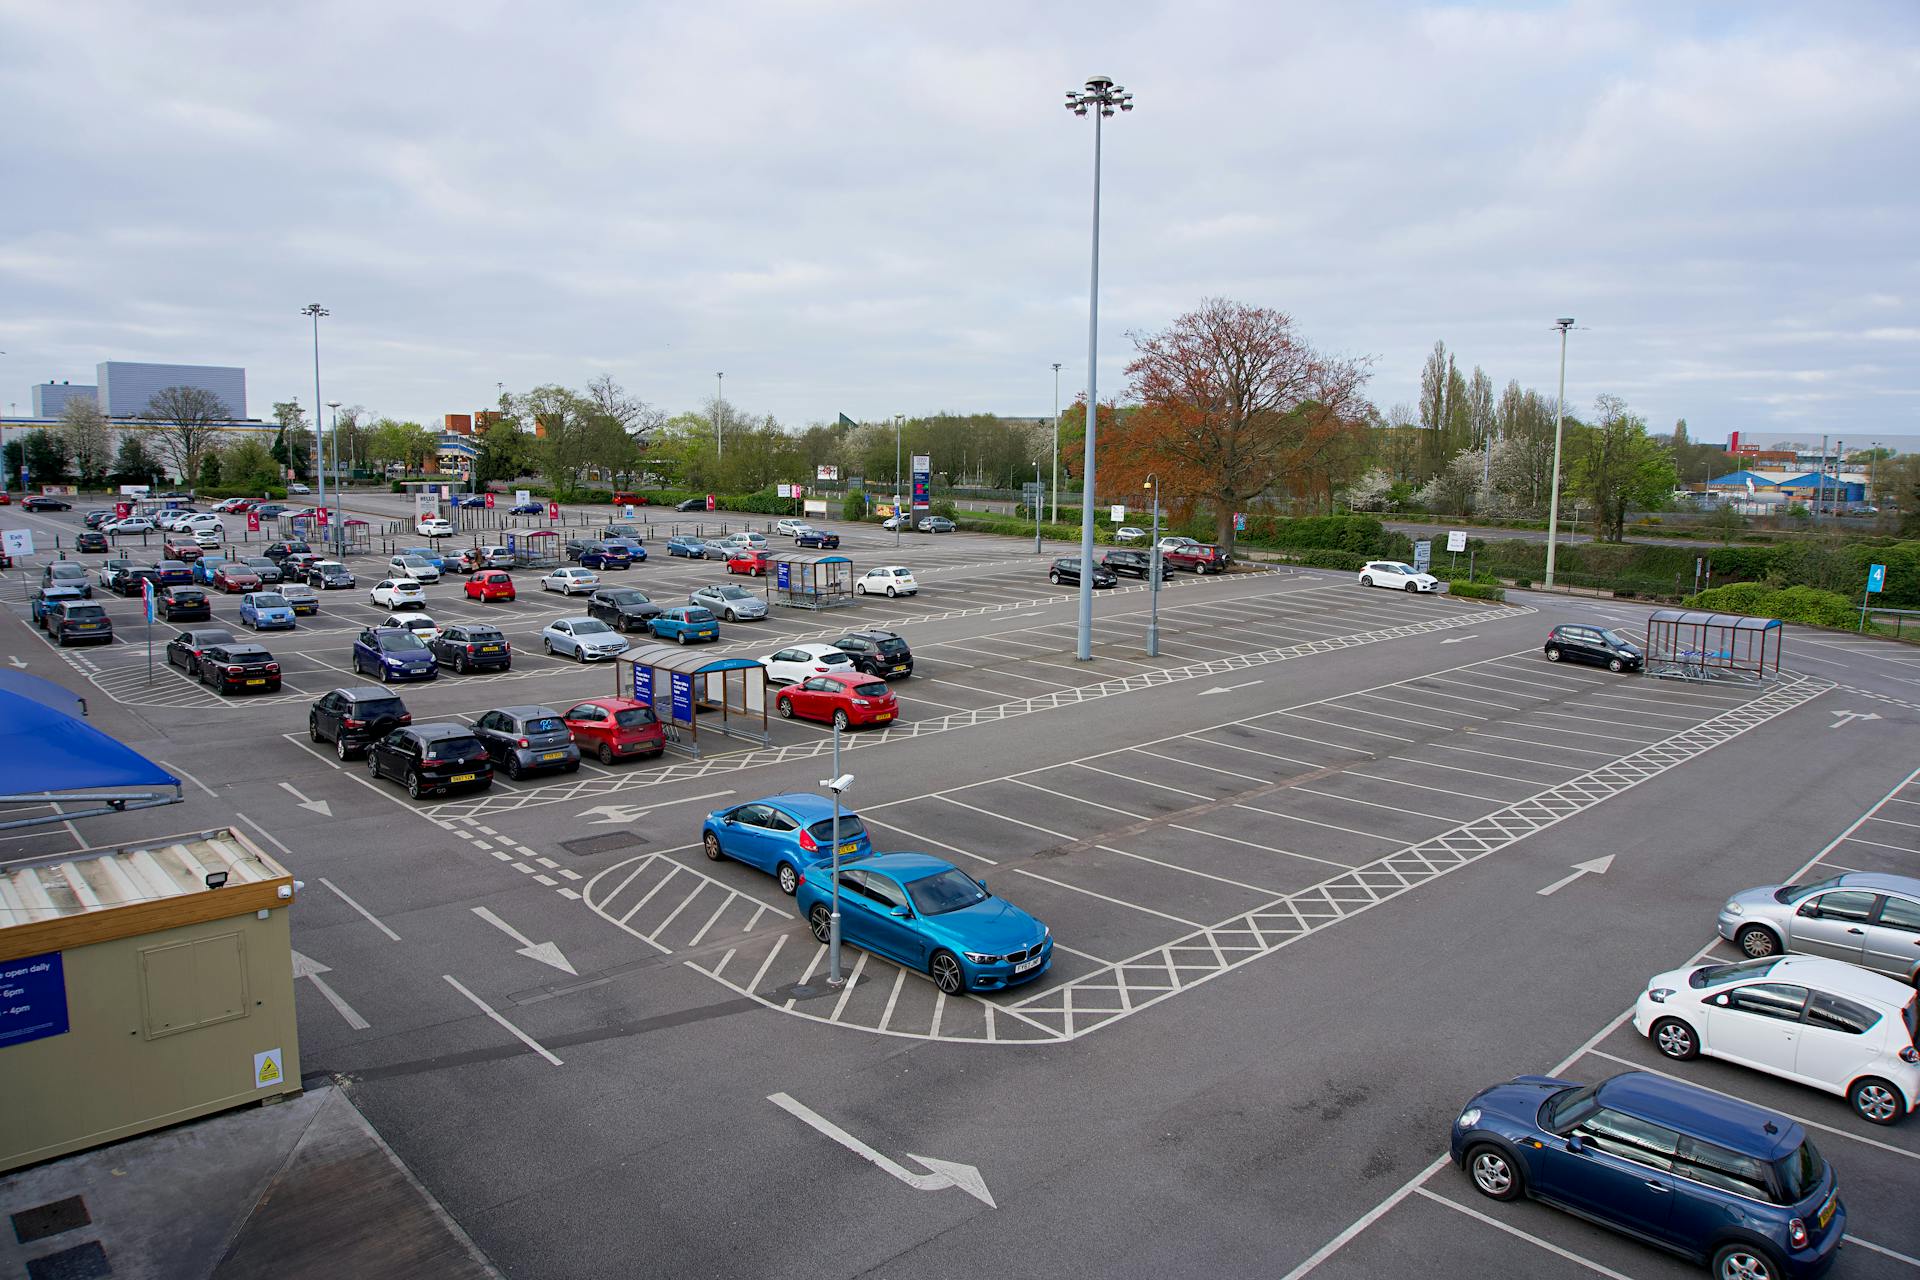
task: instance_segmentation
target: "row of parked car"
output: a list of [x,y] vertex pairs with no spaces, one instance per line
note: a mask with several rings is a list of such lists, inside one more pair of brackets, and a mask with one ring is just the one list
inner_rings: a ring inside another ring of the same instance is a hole
[[[1819,1276],[1831,1265],[1847,1226],[1836,1175],[1800,1122],[1674,1077],[1630,1071],[1595,1084],[1530,1075],[1482,1091],[1469,1100],[1451,1127],[1449,1151],[1481,1193],[1499,1201],[1529,1196],[1708,1265],[1723,1280]],[[1895,1125],[1920,1104],[1920,878],[1850,871],[1808,883],[1763,886],[1734,894],[1720,910],[1716,930],[1746,958],[1662,972],[1648,981],[1632,1012],[1632,1026],[1673,1063],[1711,1056],[1844,1098],[1859,1118],[1876,1125]]]

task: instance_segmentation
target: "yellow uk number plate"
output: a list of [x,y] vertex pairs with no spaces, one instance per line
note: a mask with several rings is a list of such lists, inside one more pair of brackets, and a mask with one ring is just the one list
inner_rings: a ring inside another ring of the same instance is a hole
[[249,678],[245,683],[250,686],[263,685],[266,683],[265,678]]
[[566,751],[552,751],[543,753],[542,759],[546,761],[560,760],[565,758]]
[[475,780],[477,775],[472,773],[454,775],[449,782],[456,783],[470,782]]
[[839,852],[843,855],[849,855],[855,853],[858,847],[857,842],[842,842]]
[[1837,1205],[1837,1199],[1831,1196],[1821,1209],[1818,1220],[1820,1227],[1824,1229],[1828,1224],[1833,1216]]

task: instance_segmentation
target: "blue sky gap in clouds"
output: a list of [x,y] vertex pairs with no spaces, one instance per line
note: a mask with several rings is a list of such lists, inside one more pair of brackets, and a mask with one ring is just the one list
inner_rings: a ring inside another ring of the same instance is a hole
[[1047,414],[1058,360],[1064,401],[1084,385],[1092,124],[1061,109],[1064,92],[1098,71],[1135,91],[1137,110],[1106,125],[1100,387],[1121,389],[1133,331],[1157,329],[1209,295],[1283,308],[1326,350],[1374,357],[1373,400],[1413,401],[1421,362],[1436,337],[1495,377],[1552,391],[1556,315],[1575,315],[1568,399],[1618,392],[1662,430],[1684,415],[1696,437],[1920,438],[1919,8],[1910,3],[1170,4],[898,6],[872,2],[561,5],[318,3],[295,9],[0,0],[0,351],[0,402],[26,410],[34,381],[88,381],[103,358],[246,365],[251,404],[312,395],[307,301],[320,301],[326,397],[421,421],[490,403],[496,384],[583,383],[603,370],[669,413],[704,406],[722,369],[730,402],[790,424],[949,410]]

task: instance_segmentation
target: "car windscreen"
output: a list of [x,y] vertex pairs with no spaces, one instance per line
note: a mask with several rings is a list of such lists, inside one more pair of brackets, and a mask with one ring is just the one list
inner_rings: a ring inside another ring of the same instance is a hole
[[1607,641],[1617,647],[1632,647],[1633,643],[1631,639],[1623,633],[1614,629],[1606,629],[1601,632]]
[[476,643],[499,643],[504,639],[503,634],[497,629],[482,627],[468,627],[465,634],[468,641]]
[[617,726],[628,729],[638,728],[657,723],[657,716],[651,708],[632,708],[615,712],[614,721]]
[[610,629],[607,624],[598,620],[581,620],[573,624],[572,631],[576,636],[602,634],[610,633]]
[[523,732],[531,734],[559,732],[565,731],[565,724],[559,717],[533,717],[523,722]]
[[1775,1161],[1774,1166],[1780,1180],[1786,1203],[1795,1203],[1805,1198],[1818,1188],[1824,1175],[1825,1161],[1808,1137],[1793,1151]]
[[618,606],[629,606],[649,603],[650,599],[646,594],[638,590],[630,589],[624,589],[606,593],[602,598],[606,601]]
[[888,686],[883,682],[871,682],[856,686],[854,691],[858,696],[873,698],[882,698],[888,695]]
[[400,652],[425,649],[425,644],[411,631],[397,629],[378,632],[377,637],[380,648],[387,652]]
[[958,870],[950,869],[906,883],[906,889],[917,911],[924,916],[938,915],[970,906],[985,900],[988,896],[985,890],[974,880]]
[[711,590],[721,599],[732,600],[752,598],[751,594],[744,589],[737,586],[722,586]]
[[908,646],[905,641],[897,637],[893,637],[878,641],[877,647],[881,653],[890,655],[908,652]]
[[[839,831],[842,842],[855,839],[866,833],[866,829],[858,817],[850,813],[842,812],[839,821]],[[818,821],[810,825],[807,829],[810,835],[824,847],[829,846],[833,835],[833,822],[831,818]]]
[[1835,876],[1815,882],[1803,885],[1797,884],[1787,884],[1774,891],[1773,898],[1781,904],[1790,904],[1812,894],[1841,885],[1843,876]]
[[690,608],[684,611],[685,620],[692,623],[703,623],[715,621],[715,616],[709,610],[702,608]]
[[47,567],[49,576],[54,579],[67,579],[84,580],[88,574],[85,566],[75,562],[57,562]]
[[105,608],[96,604],[68,604],[65,609],[65,617],[74,620],[97,620],[106,616]]
[[1779,962],[1777,956],[1730,963],[1704,966],[1693,971],[1688,978],[1689,986],[1694,989],[1706,989],[1742,980],[1764,976]]
[[418,556],[405,556],[400,558],[403,565],[409,569],[415,569],[431,567],[426,560]]
[[288,602],[283,596],[272,593],[262,593],[254,596],[253,601],[256,608],[283,608],[288,607]]
[[476,738],[463,736],[435,740],[426,744],[425,759],[432,761],[447,761],[471,759],[484,754],[484,749]]
[[1599,1108],[1594,1096],[1598,1085],[1581,1088],[1570,1088],[1554,1095],[1544,1104],[1540,1113],[1541,1126],[1553,1133],[1564,1135]]

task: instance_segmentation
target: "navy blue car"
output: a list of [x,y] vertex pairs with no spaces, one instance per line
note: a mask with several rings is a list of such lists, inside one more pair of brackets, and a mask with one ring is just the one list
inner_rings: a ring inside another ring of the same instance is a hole
[[1798,1122],[1728,1096],[1656,1075],[1632,1071],[1593,1085],[1530,1075],[1484,1090],[1468,1102],[1452,1128],[1450,1154],[1484,1195],[1503,1202],[1525,1195],[1711,1267],[1716,1280],[1791,1280],[1822,1275],[1832,1263],[1847,1225],[1834,1174]]
[[352,656],[353,673],[377,676],[384,683],[407,679],[432,680],[438,676],[438,662],[431,649],[413,631],[398,627],[377,627],[363,630],[355,640]]

